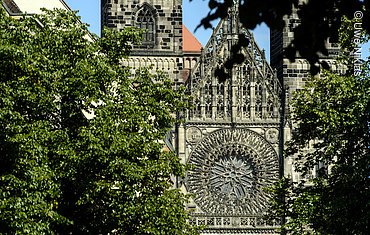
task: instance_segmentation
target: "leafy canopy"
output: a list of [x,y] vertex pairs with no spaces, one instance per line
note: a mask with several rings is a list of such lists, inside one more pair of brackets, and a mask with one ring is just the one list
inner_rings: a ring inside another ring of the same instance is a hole
[[[364,64],[362,76],[358,77],[351,75],[339,75],[332,72],[326,72],[319,77],[312,78],[306,85],[304,89],[298,92],[292,102],[294,113],[293,120],[297,125],[294,130],[292,139],[287,150],[287,155],[295,159],[295,168],[302,178],[298,183],[292,183],[290,179],[284,178],[270,190],[275,194],[274,199],[270,202],[269,219],[286,218],[286,222],[282,226],[282,230],[295,234],[367,234],[369,230],[370,208],[370,167],[370,125],[370,80],[368,74],[368,65]],[[316,175],[314,179],[307,178],[315,169]]]
[[269,190],[275,195],[270,203],[269,219],[282,218],[282,231],[294,234],[367,234],[369,229],[368,223],[370,216],[369,210],[370,156],[370,93],[369,60],[361,65],[350,53],[357,46],[352,39],[357,38],[360,42],[366,42],[368,36],[364,31],[355,36],[354,20],[343,17],[339,40],[342,50],[341,55],[338,59],[341,64],[346,66],[345,74],[326,71],[318,77],[314,77],[307,81],[303,90],[297,91],[292,101],[293,116],[292,120],[295,125],[292,138],[288,145],[286,155],[295,161],[295,171],[300,174],[300,181],[293,183],[289,178],[284,178]]
[[102,39],[88,34],[87,26],[81,23],[74,13],[61,10],[44,10],[44,14],[15,20],[7,16],[1,8],[0,13],[0,214],[0,233],[7,234],[194,234],[195,230],[187,223],[188,215],[183,207],[187,198],[178,189],[171,189],[172,184],[171,177],[184,175],[184,167],[173,153],[164,150],[163,139],[175,122],[172,114],[184,106],[180,93],[173,90],[171,82],[161,73],[152,75],[145,68],[131,75],[129,69],[120,65],[120,60],[127,55],[132,43],[136,43],[141,37],[140,33],[132,29],[121,31],[105,31]]

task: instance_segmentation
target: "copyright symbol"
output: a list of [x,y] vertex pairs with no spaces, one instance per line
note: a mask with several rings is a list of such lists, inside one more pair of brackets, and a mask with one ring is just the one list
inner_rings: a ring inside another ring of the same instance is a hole
[[362,19],[363,17],[363,13],[361,11],[357,11],[354,13],[354,17],[358,19]]

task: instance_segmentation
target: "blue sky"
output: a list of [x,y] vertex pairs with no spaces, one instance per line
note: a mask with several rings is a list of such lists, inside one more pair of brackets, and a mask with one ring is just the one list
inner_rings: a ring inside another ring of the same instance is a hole
[[[208,0],[194,0],[191,2],[188,0],[183,0],[183,21],[189,30],[194,33],[198,40],[204,45],[206,44],[209,38],[212,33],[212,29],[205,30],[201,28],[194,32],[194,30],[199,23],[202,18],[207,14],[209,10],[208,5]],[[90,25],[90,31],[100,36],[100,0],[65,0],[70,7],[74,10],[78,10],[83,22],[84,22]],[[266,53],[266,57],[269,59],[270,50],[269,49],[269,29],[265,26],[258,26],[253,32],[256,40],[261,49],[265,49]],[[369,55],[369,42],[367,45],[362,47],[362,54],[363,58]],[[213,25],[216,26],[216,23]]]

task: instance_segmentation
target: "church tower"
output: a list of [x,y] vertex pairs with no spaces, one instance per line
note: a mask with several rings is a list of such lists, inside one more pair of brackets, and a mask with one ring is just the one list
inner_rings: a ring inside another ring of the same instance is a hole
[[[284,141],[288,141],[291,137],[291,133],[294,128],[294,123],[291,122],[291,113],[290,103],[294,92],[304,87],[306,81],[312,76],[310,73],[310,66],[306,59],[302,58],[298,53],[294,62],[291,61],[284,56],[284,49],[290,44],[294,37],[294,29],[300,24],[300,20],[298,16],[298,9],[293,9],[293,13],[289,17],[285,15],[285,27],[281,30],[270,30],[270,58],[271,65],[277,72],[277,76],[282,85],[284,83],[284,92],[285,96],[283,101],[285,105],[284,122]],[[328,51],[328,56],[321,55],[320,60],[325,60],[333,71],[342,73],[346,70],[343,65],[338,64],[336,58],[340,52],[340,49],[337,43],[329,39],[326,44]],[[290,157],[284,159],[284,176],[292,178],[293,182],[297,182],[301,179],[301,175],[294,170],[294,159]],[[308,179],[315,178],[316,172],[314,168],[311,173],[306,176]],[[299,0],[300,4],[304,2],[303,0]],[[321,76],[319,74],[315,76]]]
[[128,65],[134,68],[148,66],[153,66],[153,70],[159,69],[167,73],[175,83],[182,83],[182,73],[183,67],[182,54],[182,0],[173,0],[169,1],[159,0],[101,0],[101,17],[102,27],[106,27],[121,30],[126,27],[135,27],[143,29],[144,31],[142,44],[133,49],[130,57],[127,62]]

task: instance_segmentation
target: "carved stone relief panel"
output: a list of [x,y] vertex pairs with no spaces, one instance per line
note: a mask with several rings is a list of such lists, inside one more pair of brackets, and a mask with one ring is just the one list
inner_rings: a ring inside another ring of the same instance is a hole
[[279,138],[279,133],[278,129],[274,128],[270,128],[266,130],[265,136],[266,140],[270,142],[271,143],[277,143]]
[[203,213],[227,215],[257,215],[262,213],[265,209],[268,196],[263,189],[278,179],[278,157],[276,152],[267,140],[256,132],[246,129],[224,129],[213,132],[196,145],[189,158],[189,163],[193,166],[187,174],[186,184],[188,191],[194,195],[194,201]]
[[201,130],[197,127],[189,127],[186,131],[186,140],[191,143],[195,143],[199,142],[202,138],[203,135]]

